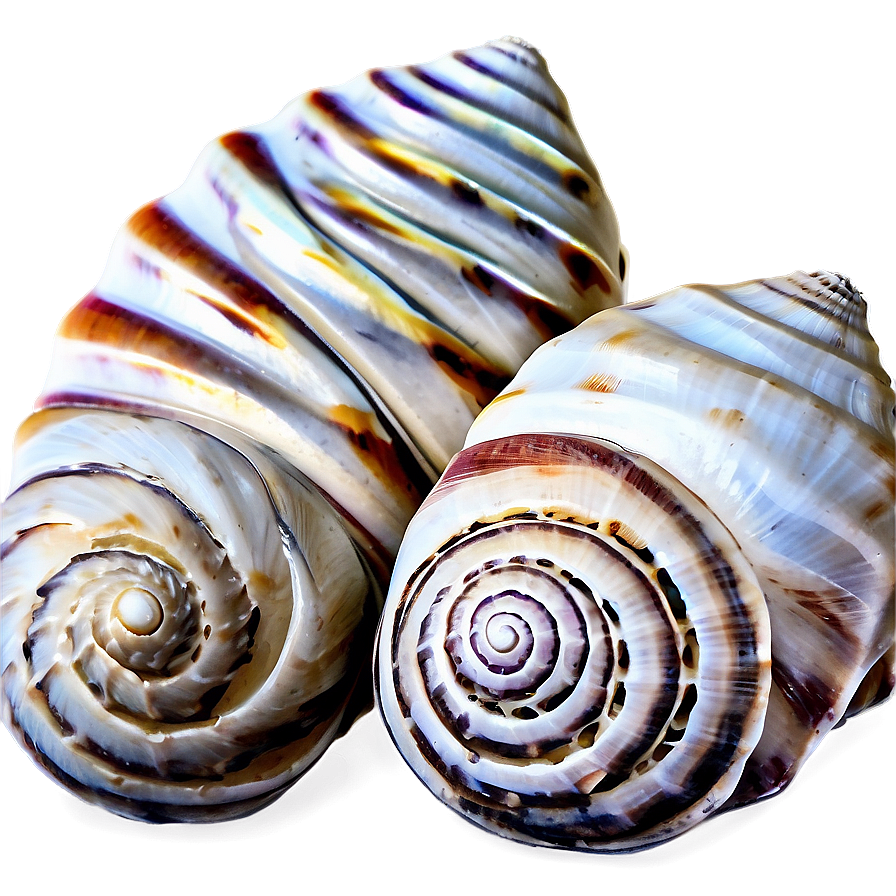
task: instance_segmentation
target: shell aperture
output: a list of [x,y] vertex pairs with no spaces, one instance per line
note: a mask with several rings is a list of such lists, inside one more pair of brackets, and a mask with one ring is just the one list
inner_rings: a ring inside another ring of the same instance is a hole
[[[539,350],[472,427],[466,443],[408,528],[385,608],[377,652],[377,699],[393,740],[419,778],[444,801],[480,826],[518,840],[586,850],[625,851],[661,844],[717,810],[754,801],[784,788],[823,736],[841,720],[885,698],[893,687],[894,396],[866,326],[864,300],[843,277],[819,272],[721,287],[693,286],[600,314]],[[492,617],[508,620],[531,645],[502,665],[500,642],[481,647]]]
[[149,821],[214,820],[244,815],[282,794],[369,703],[368,663],[382,594],[405,525],[475,418],[537,345],[622,297],[618,227],[598,175],[571,122],[567,105],[536,50],[507,39],[418,66],[375,70],[340,87],[311,91],[267,124],[223,136],[205,150],[182,188],[136,212],[118,237],[101,280],[61,323],[47,388],[18,434],[12,493],[2,509],[3,720],[35,760],[69,789],[120,814]]

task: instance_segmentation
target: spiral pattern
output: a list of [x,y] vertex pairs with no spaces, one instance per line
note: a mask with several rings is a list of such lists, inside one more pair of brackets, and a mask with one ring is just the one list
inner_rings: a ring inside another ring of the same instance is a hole
[[38,416],[18,450],[23,472],[53,465],[54,473],[29,475],[4,505],[2,556],[4,568],[3,627],[5,722],[38,762],[85,798],[125,815],[149,821],[204,820],[237,817],[268,803],[317,759],[342,722],[367,649],[365,638],[376,618],[379,600],[335,515],[307,484],[255,451],[244,454],[203,433],[174,422],[102,412],[77,413],[50,411]]
[[529,435],[478,444],[459,453],[413,521],[399,559],[383,619],[377,663],[380,707],[395,742],[413,769],[433,792],[479,825],[516,839],[581,849],[628,850],[643,848],[682,832],[722,803],[733,789],[762,728],[770,685],[769,620],[760,588],[730,535],[706,507],[651,463],[599,442],[564,436]]
[[819,742],[839,721],[887,698],[894,686],[894,483],[894,394],[868,327],[866,301],[845,276],[824,272],[793,274],[725,286],[695,284],[600,314],[536,352],[501,396],[479,417],[469,433],[468,444],[528,432],[536,421],[541,432],[568,433],[607,440],[650,458],[701,498],[731,531],[754,570],[765,594],[772,625],[773,685],[764,732],[729,805],[746,804],[784,789]]

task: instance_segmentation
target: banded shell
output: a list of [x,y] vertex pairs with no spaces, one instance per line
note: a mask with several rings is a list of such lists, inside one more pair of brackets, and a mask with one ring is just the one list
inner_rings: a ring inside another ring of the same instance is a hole
[[894,396],[865,323],[866,302],[847,280],[834,274],[799,274],[723,287],[688,286],[640,303],[605,311],[536,352],[505,391],[486,409],[407,531],[383,615],[376,662],[379,706],[393,739],[411,767],[431,791],[479,826],[525,842],[599,851],[634,850],[662,843],[716,811],[768,797],[787,785],[822,737],[842,720],[886,698],[893,687],[894,583]]
[[213,820],[246,814],[277,797],[370,702],[369,663],[382,594],[404,527],[476,416],[539,343],[621,299],[624,270],[615,216],[542,57],[521,41],[503,40],[420,66],[375,70],[339,88],[313,91],[290,104],[270,123],[227,135],[208,146],[182,188],[135,213],[116,240],[102,280],[62,322],[45,391],[19,433],[11,494],[3,509],[3,720],[36,762],[71,790],[120,814],[151,821]]

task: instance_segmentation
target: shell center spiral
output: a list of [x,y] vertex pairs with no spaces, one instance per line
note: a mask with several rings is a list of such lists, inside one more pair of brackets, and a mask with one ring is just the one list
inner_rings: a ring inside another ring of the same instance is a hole
[[518,633],[512,625],[502,615],[489,620],[486,627],[486,636],[489,643],[494,650],[500,653],[507,653],[514,649],[519,642],[520,638]]
[[144,636],[153,634],[161,625],[163,618],[163,610],[161,604],[154,595],[142,588],[130,587],[121,592],[115,602],[113,611],[116,617],[127,630],[136,635]]

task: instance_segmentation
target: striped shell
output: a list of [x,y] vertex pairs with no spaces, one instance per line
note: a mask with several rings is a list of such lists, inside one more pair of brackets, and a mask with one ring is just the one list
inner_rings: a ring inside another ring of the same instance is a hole
[[527,842],[598,851],[638,850],[672,838],[718,809],[747,804],[783,789],[823,736],[843,719],[887,697],[893,686],[894,574],[894,396],[865,323],[865,302],[846,280],[833,274],[800,274],[724,287],[692,286],[600,314],[536,352],[483,415],[407,530],[384,611],[376,663],[379,705],[397,747],[430,790],[479,826]]
[[615,216],[570,119],[566,102],[534,49],[508,39],[419,66],[372,71],[341,87],[310,92],[267,124],[224,136],[207,147],[181,189],[135,213],[116,240],[101,282],[62,322],[45,391],[18,435],[12,493],[2,509],[3,720],[37,762],[71,790],[120,814],[151,821],[213,820],[246,814],[278,796],[370,702],[368,666],[384,586],[405,525],[477,415],[539,343],[621,299],[624,270]]

